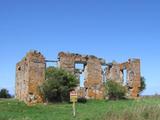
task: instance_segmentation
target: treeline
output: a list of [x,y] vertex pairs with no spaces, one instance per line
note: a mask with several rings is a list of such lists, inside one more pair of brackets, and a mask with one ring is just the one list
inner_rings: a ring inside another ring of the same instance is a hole
[[12,98],[13,97],[9,92],[7,89],[3,88],[0,90],[0,98]]

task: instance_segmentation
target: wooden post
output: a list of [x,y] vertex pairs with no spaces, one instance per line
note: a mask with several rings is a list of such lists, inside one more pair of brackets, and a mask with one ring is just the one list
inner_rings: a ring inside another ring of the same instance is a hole
[[73,116],[75,117],[76,116],[76,112],[75,103],[74,101],[72,105],[73,111]]

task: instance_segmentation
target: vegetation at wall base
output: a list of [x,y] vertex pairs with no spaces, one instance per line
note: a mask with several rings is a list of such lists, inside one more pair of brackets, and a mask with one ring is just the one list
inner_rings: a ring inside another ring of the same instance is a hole
[[82,103],[86,103],[87,101],[88,100],[84,97],[79,97],[77,101],[77,102]]
[[106,89],[106,96],[107,96],[109,100],[114,100],[125,99],[125,96],[127,92],[126,87],[121,85],[121,84],[116,82],[113,80],[108,80],[106,83],[105,87]]
[[62,69],[52,67],[48,67],[46,70],[46,79],[42,86],[40,86],[40,90],[43,95],[47,101],[52,102],[58,102],[69,101],[69,92],[75,88],[77,86],[78,82],[78,81],[75,76],[68,72]]
[[146,88],[146,84],[145,81],[146,81],[145,77],[141,76],[140,83],[141,81],[141,87],[139,89],[139,94],[143,92]]

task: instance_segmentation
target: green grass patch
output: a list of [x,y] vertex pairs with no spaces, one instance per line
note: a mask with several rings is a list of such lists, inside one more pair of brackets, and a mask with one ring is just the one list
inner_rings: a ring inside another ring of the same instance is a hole
[[0,120],[160,120],[160,98],[158,97],[152,98],[144,98],[137,100],[125,100],[115,101],[95,100],[91,100],[89,101],[85,104],[81,103],[77,103],[76,106],[76,117],[72,117],[72,104],[65,103],[59,104],[50,104],[46,105],[42,104],[38,104],[33,106],[28,106],[22,102],[18,102],[17,100],[13,99],[0,99]]

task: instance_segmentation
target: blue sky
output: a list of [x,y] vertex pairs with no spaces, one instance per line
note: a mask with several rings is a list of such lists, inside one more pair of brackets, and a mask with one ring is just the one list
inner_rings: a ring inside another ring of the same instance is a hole
[[0,88],[6,87],[12,94],[14,93],[15,79],[15,64],[22,59],[29,50],[34,49],[38,50],[44,54],[47,59],[57,59],[57,55],[59,51],[67,51],[85,54],[92,54],[104,58],[109,62],[113,60],[120,62],[126,61],[129,58],[141,58],[141,68],[142,76],[146,77],[147,88],[143,94],[151,94],[160,93],[160,79],[159,75],[160,61],[160,10],[160,1],[151,0],[87,0],[13,0],[0,0]]

